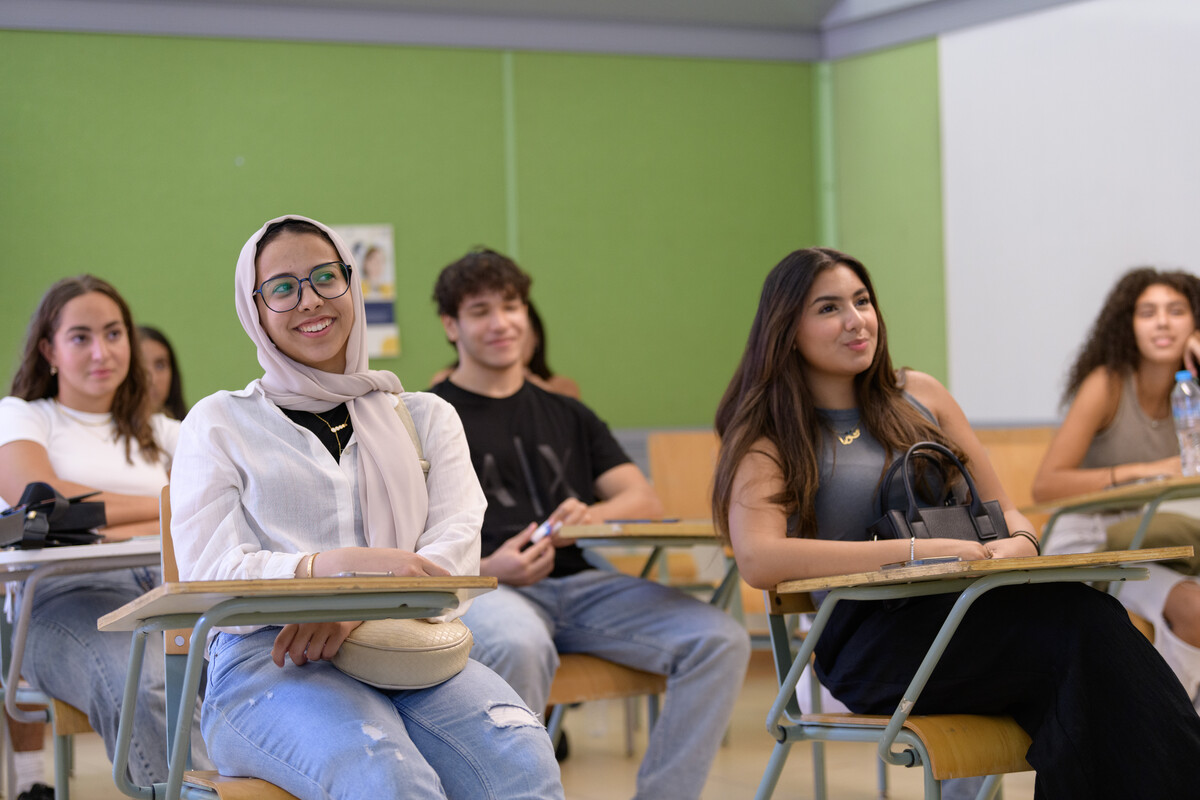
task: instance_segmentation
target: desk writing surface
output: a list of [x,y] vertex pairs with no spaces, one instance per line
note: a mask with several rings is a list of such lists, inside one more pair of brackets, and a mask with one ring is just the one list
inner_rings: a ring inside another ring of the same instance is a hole
[[779,594],[821,591],[850,586],[886,585],[976,576],[1003,571],[1048,569],[1070,567],[1102,567],[1191,557],[1193,549],[1190,545],[1146,549],[1043,556],[986,559],[890,569],[844,575],[786,581],[778,584],[775,590]]
[[469,576],[449,576],[445,577],[377,577],[210,581],[173,582],[162,584],[139,598],[100,618],[98,624],[99,630],[134,630],[141,621],[153,617],[178,614],[201,614],[223,601],[240,598],[359,594],[385,592],[409,593],[420,592],[452,592],[461,602],[495,588],[498,581],[493,577]]
[[1020,509],[1024,513],[1051,513],[1061,509],[1102,504],[1114,511],[1142,506],[1167,491],[1178,489],[1194,489],[1196,494],[1200,494],[1200,475],[1190,477],[1171,477],[1151,481],[1130,483],[1094,492],[1048,501]]
[[558,530],[558,537],[565,539],[581,539],[650,538],[668,540],[674,537],[683,538],[711,538],[716,541],[715,528],[710,520],[688,520],[675,522],[648,521],[642,522],[606,522],[598,524],[564,526]]
[[161,552],[161,543],[158,536],[137,538],[123,541],[33,549],[22,549],[0,550],[0,567],[23,567],[65,561],[96,559],[108,557],[142,556],[158,556]]

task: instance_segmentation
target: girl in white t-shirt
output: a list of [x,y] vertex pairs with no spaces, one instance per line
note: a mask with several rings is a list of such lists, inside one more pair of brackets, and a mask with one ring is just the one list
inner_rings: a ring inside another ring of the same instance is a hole
[[[158,533],[158,494],[166,483],[180,423],[151,412],[148,374],[142,364],[129,307],[111,284],[89,275],[60,280],[48,290],[34,314],[10,396],[0,400],[0,499],[15,503],[28,482],[48,482],[65,497],[100,491],[96,499],[104,502],[108,524],[101,531],[109,541]],[[115,747],[122,694],[129,656],[130,634],[97,632],[97,618],[142,595],[160,580],[157,568],[139,568],[45,579],[34,597],[22,600],[34,603],[22,671],[25,678],[45,693],[86,712],[93,728],[103,736],[110,759]],[[133,780],[143,784],[167,779],[162,653],[147,657],[134,727],[130,763]]]

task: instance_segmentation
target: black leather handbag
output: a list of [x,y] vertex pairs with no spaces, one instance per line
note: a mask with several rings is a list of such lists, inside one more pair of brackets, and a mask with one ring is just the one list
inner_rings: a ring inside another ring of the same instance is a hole
[[[876,502],[879,518],[867,529],[874,539],[944,538],[983,542],[1009,537],[1009,532],[998,501],[981,502],[972,477],[952,451],[939,444],[927,441],[914,444],[890,468],[881,482]],[[919,504],[914,487],[914,464],[919,459],[929,462],[925,472],[925,485],[936,487],[937,499],[924,505]],[[905,489],[904,507],[889,508],[891,484],[898,471],[902,477]],[[958,481],[950,468],[956,468],[964,480],[970,498],[968,503],[950,490]]]
[[66,499],[50,485],[42,482],[35,482],[27,485],[18,504],[0,513],[0,547],[17,547],[23,549],[38,549],[50,546],[59,546],[94,543],[103,537],[93,529],[106,525],[104,502],[84,500],[99,492]]

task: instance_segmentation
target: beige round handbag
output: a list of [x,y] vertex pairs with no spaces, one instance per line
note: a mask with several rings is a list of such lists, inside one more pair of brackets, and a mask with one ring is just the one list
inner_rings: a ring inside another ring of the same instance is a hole
[[348,675],[377,688],[393,690],[427,688],[441,683],[457,674],[465,667],[473,642],[472,636],[466,625],[458,619],[443,623],[419,619],[383,619],[366,621],[353,630],[332,659],[332,664]]

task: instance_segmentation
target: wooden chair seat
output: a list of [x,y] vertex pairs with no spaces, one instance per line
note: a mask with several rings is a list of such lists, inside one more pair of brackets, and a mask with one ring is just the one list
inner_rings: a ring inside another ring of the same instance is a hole
[[[1032,743],[1030,737],[1011,717],[949,714],[939,715],[910,716],[903,727],[913,732],[926,744],[933,776],[938,780],[1019,772],[1033,770],[1024,757]],[[889,716],[862,715],[841,713],[803,714],[801,723],[831,726],[864,726],[885,728],[890,720]]]
[[216,771],[189,771],[184,774],[184,784],[198,787],[215,792],[220,800],[297,800],[293,795],[268,782],[254,778],[225,776]]
[[560,739],[563,717],[567,708],[572,705],[589,701],[623,699],[627,700],[625,720],[625,750],[627,757],[634,753],[635,708],[632,704],[635,698],[645,695],[648,699],[650,728],[655,724],[658,712],[658,697],[666,689],[666,677],[625,666],[589,654],[560,654],[560,664],[552,683],[547,702],[551,709],[547,723],[548,733],[557,748]]
[[83,733],[91,733],[93,729],[86,714],[73,706],[52,698],[54,724],[53,725],[55,736],[66,736]]
[[562,654],[560,658],[560,664],[551,687],[548,702],[552,706],[598,700],[623,698],[632,696],[655,695],[665,692],[667,677],[624,666],[589,654]]
[[1132,611],[1127,611],[1131,622],[1137,630],[1143,634],[1152,644],[1155,640],[1155,631],[1153,623],[1137,614]]

